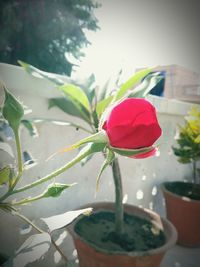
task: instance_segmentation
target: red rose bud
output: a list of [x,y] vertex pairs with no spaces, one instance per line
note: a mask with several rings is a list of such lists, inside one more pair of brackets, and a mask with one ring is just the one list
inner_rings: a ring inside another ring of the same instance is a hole
[[[162,132],[157,119],[156,115],[156,111],[153,105],[148,101],[144,99],[136,98],[128,98],[116,105],[111,111],[107,118],[102,127],[106,132],[108,136],[110,144],[113,147],[127,149],[136,149],[148,147],[151,147],[154,143],[160,136]],[[136,158],[141,158],[151,156],[156,153],[153,147],[152,150],[149,152],[134,156]]]

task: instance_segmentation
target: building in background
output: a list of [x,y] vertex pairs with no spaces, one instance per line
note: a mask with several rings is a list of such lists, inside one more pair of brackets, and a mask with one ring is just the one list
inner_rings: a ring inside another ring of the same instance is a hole
[[174,99],[176,99],[193,103],[199,103],[200,105],[200,74],[179,65],[172,64],[174,65],[169,65],[156,67],[156,70],[161,71],[164,78],[152,91],[153,96],[154,95],[163,96],[167,98]]

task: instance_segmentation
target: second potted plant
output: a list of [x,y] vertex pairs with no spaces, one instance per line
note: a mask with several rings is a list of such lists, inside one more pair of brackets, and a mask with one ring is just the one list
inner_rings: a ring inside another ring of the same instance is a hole
[[173,147],[174,154],[178,157],[179,162],[185,164],[191,164],[192,168],[192,178],[190,182],[177,181],[162,183],[162,190],[165,198],[166,204],[167,217],[175,226],[178,232],[178,244],[190,247],[200,246],[200,234],[199,230],[200,220],[200,178],[199,174],[198,163],[200,159],[200,109],[196,107],[193,107],[185,119],[185,124],[179,128],[179,135],[177,139],[177,147]]

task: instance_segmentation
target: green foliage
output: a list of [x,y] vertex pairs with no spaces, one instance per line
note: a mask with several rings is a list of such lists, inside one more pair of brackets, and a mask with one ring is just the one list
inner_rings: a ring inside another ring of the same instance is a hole
[[85,94],[83,90],[76,86],[71,84],[66,84],[68,85],[64,85],[57,88],[62,91],[76,108],[80,113],[83,119],[87,121],[90,121],[90,113],[89,115],[90,110],[90,106],[89,101],[86,94]]
[[179,135],[177,139],[177,147],[173,146],[172,148],[174,153],[178,158],[178,162],[185,164],[192,163],[193,165],[194,180],[195,180],[197,173],[197,168],[196,164],[200,159],[200,108],[195,106],[189,111],[187,118],[186,116],[185,118],[185,122],[183,126],[179,126]]
[[43,197],[47,198],[48,197],[59,197],[64,190],[72,186],[73,185],[63,184],[57,183],[53,183],[49,185],[47,189],[43,194]]
[[[101,89],[95,83],[95,77],[93,74],[87,79],[81,83],[79,83],[76,81],[70,80],[69,83],[65,83],[60,80],[54,75],[50,75],[24,62],[19,62],[22,66],[28,72],[32,75],[37,75],[41,78],[47,79],[55,84],[59,90],[63,92],[64,97],[53,98],[49,100],[49,108],[56,107],[60,109],[64,112],[68,114],[79,118],[86,122],[93,133],[97,131],[104,117],[113,105],[120,101],[124,98],[129,97],[145,97],[155,86],[162,78],[159,72],[151,73],[154,70],[150,69],[143,70],[136,73],[127,80],[124,84],[120,85],[118,89],[111,91],[109,87],[109,79]],[[117,87],[119,76],[116,82]]]
[[79,109],[78,105],[76,105],[67,97],[62,97],[58,98],[51,98],[49,101],[49,109],[54,107],[58,107],[60,109],[64,112],[68,114],[82,119],[85,120],[85,116],[86,118],[86,115],[88,120],[88,116],[87,110],[86,112],[87,114],[85,114]]
[[115,96],[115,100],[119,100],[120,99],[125,95],[127,91],[134,87],[136,84],[140,83],[141,80],[151,72],[151,69],[144,69],[146,70],[142,70],[138,72],[122,85],[117,92]]
[[[49,108],[56,107],[68,114],[83,120],[89,126],[92,135],[83,139],[70,147],[62,150],[64,152],[86,145],[81,151],[74,162],[82,161],[82,165],[91,158],[94,152],[103,151],[109,144],[107,137],[101,129],[102,123],[112,107],[124,98],[131,97],[145,97],[155,86],[162,78],[159,72],[152,73],[152,69],[148,69],[137,72],[116,90],[112,92],[109,88],[109,79],[101,90],[95,83],[95,77],[93,74],[81,84],[71,80],[65,84],[57,80],[57,78],[49,76],[40,70],[24,62],[19,62],[27,71],[33,75],[38,74],[40,78],[44,78],[53,82],[54,82],[60,92],[61,91],[65,97],[53,98],[49,100]],[[125,156],[136,155],[151,151],[153,147],[133,150],[125,149],[118,149],[109,147],[106,151],[106,160],[103,165],[97,180],[99,181],[100,176],[103,171],[114,159],[110,160],[110,149],[112,149],[113,157],[115,157],[115,153]],[[118,86],[120,71],[115,85]],[[72,122],[68,124],[73,126]],[[74,126],[78,129],[77,125]]]
[[10,178],[11,174],[11,170],[9,166],[5,166],[4,168],[0,169],[0,186],[3,184],[8,182]]
[[5,98],[4,105],[2,111],[3,117],[6,119],[10,126],[14,131],[18,130],[21,120],[24,114],[24,110],[22,104],[9,92],[5,89]]
[[30,63],[46,71],[51,72],[70,75],[72,70],[73,64],[69,59],[70,55],[77,59],[84,55],[81,51],[81,49],[89,44],[85,34],[86,30],[95,31],[98,29],[98,22],[94,14],[95,9],[100,6],[96,1],[90,0],[79,1],[77,0],[39,0],[41,1],[29,0],[24,1],[18,0],[1,0],[0,5],[0,61],[5,63],[16,64],[19,59]]

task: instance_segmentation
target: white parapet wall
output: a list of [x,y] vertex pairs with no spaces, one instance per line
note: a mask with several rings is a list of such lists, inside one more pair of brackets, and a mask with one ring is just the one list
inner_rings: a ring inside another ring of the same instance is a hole
[[[158,118],[163,131],[162,136],[159,141],[160,153],[158,156],[141,160],[137,160],[121,157],[119,159],[123,178],[124,198],[124,202],[153,209],[164,216],[165,212],[162,197],[159,187],[159,184],[164,181],[190,179],[191,169],[189,165],[182,165],[177,162],[177,158],[173,155],[171,147],[175,142],[174,138],[176,131],[177,125],[183,123],[184,116],[186,115],[192,104],[175,100],[157,97],[153,96],[149,96],[149,100],[154,104],[158,112]],[[21,208],[23,213],[27,215],[32,221],[42,217],[46,217],[65,212],[73,209],[83,204],[98,201],[114,201],[114,190],[111,170],[107,169],[103,174],[101,179],[99,192],[95,195],[95,188],[96,178],[101,166],[103,159],[102,155],[96,155],[83,167],[78,164],[49,183],[56,181],[64,183],[72,183],[77,182],[77,185],[67,190],[58,198],[53,198],[43,199],[30,205],[25,206]],[[55,152],[70,145],[86,135],[87,134],[73,128],[61,125],[56,125],[49,122],[37,124],[39,133],[39,137],[35,138],[30,137],[26,129],[22,128],[21,131],[22,149],[30,152],[33,157],[39,164],[25,172],[19,186],[27,184],[49,173],[64,164],[75,156],[78,151],[73,151],[55,156],[52,160],[46,161],[47,158]],[[60,95],[54,84],[44,79],[34,77],[25,72],[22,68],[6,64],[0,64],[0,80],[4,82],[7,88],[27,106],[33,111],[25,117],[29,118],[51,119],[76,122],[78,120],[55,108],[48,110],[48,98],[56,97]],[[27,236],[20,235],[19,230],[20,220],[13,217],[0,211],[0,251],[11,253],[16,249]],[[17,199],[37,195],[44,191],[48,184],[44,184],[40,186],[15,196]],[[15,161],[12,157],[7,157],[2,153],[0,153],[0,167],[7,161],[14,163]],[[0,96],[0,103],[3,103],[3,93],[1,89]],[[13,141],[9,142],[15,154],[15,147]],[[0,194],[4,190],[0,188]],[[12,243],[5,241],[12,240]]]

